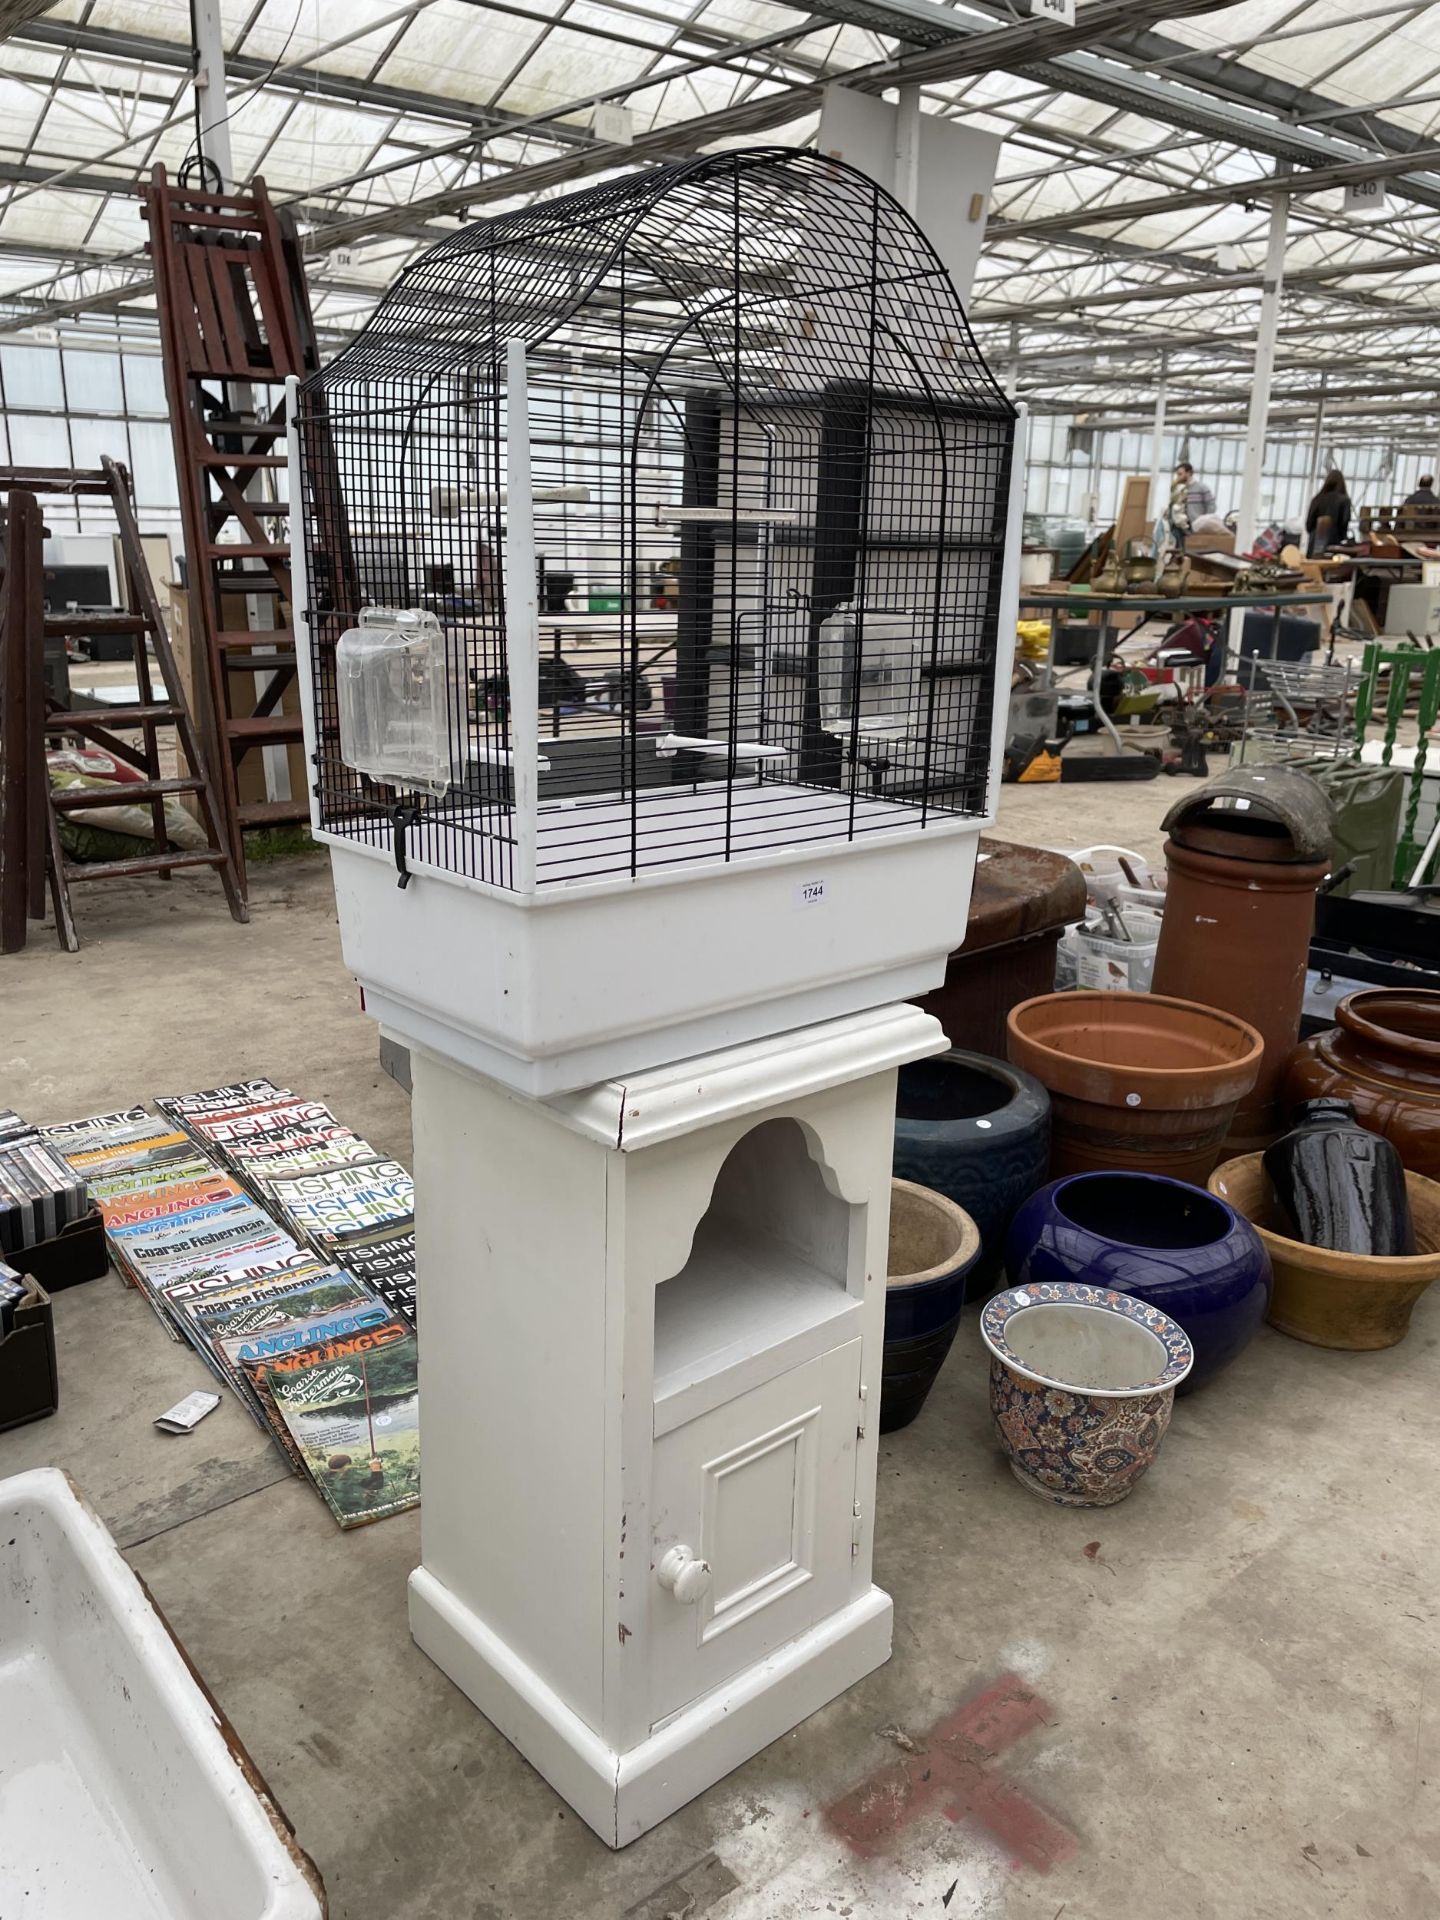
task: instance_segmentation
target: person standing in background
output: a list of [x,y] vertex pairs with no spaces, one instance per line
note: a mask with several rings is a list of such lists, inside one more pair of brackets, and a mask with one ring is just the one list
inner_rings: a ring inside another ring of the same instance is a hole
[[1339,468],[1329,470],[1322,487],[1311,501],[1304,528],[1309,536],[1309,557],[1314,558],[1324,554],[1331,546],[1343,543],[1348,535],[1352,505]]
[[1407,507],[1417,507],[1440,508],[1440,496],[1436,495],[1434,475],[1423,475],[1419,478],[1417,490],[1408,495],[1403,504]]
[[1216,511],[1215,495],[1207,486],[1196,479],[1193,467],[1189,462],[1181,462],[1175,469],[1168,512],[1169,523],[1178,540],[1183,544],[1184,535],[1191,530],[1202,516],[1213,516]]

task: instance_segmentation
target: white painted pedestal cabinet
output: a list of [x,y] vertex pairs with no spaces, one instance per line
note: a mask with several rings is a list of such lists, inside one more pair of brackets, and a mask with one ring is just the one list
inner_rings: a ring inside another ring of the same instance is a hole
[[871,1551],[896,1068],[945,1046],[938,1023],[909,1006],[894,1004],[540,1102],[412,1044],[424,1455],[422,1565],[410,1579],[414,1638],[611,1846],[630,1841],[889,1657],[892,1602],[871,1581]]

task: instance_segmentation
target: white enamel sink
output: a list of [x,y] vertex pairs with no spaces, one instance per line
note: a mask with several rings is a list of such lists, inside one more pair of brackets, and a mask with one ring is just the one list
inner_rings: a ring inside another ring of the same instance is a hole
[[114,1542],[62,1472],[47,1467],[0,1481],[0,1912],[36,1920],[288,1920],[321,1920],[327,1908],[318,1875],[297,1847],[262,1784]]

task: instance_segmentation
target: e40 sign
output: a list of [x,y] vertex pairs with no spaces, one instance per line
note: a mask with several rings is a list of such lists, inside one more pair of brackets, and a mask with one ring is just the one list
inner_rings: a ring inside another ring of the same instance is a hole
[[1386,183],[1382,180],[1372,179],[1348,183],[1345,188],[1345,208],[1347,212],[1373,215],[1383,213],[1386,207]]
[[1076,13],[1075,0],[1030,0],[1030,11],[1033,16],[1068,25],[1075,25]]

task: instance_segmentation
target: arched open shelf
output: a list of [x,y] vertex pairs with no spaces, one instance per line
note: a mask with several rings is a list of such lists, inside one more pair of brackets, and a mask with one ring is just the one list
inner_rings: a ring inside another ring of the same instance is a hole
[[737,1387],[769,1376],[845,1339],[863,1297],[864,1207],[853,1207],[830,1191],[806,1130],[793,1118],[764,1120],[735,1144],[721,1167],[684,1266],[655,1290],[654,1385],[657,1434],[681,1423]]

